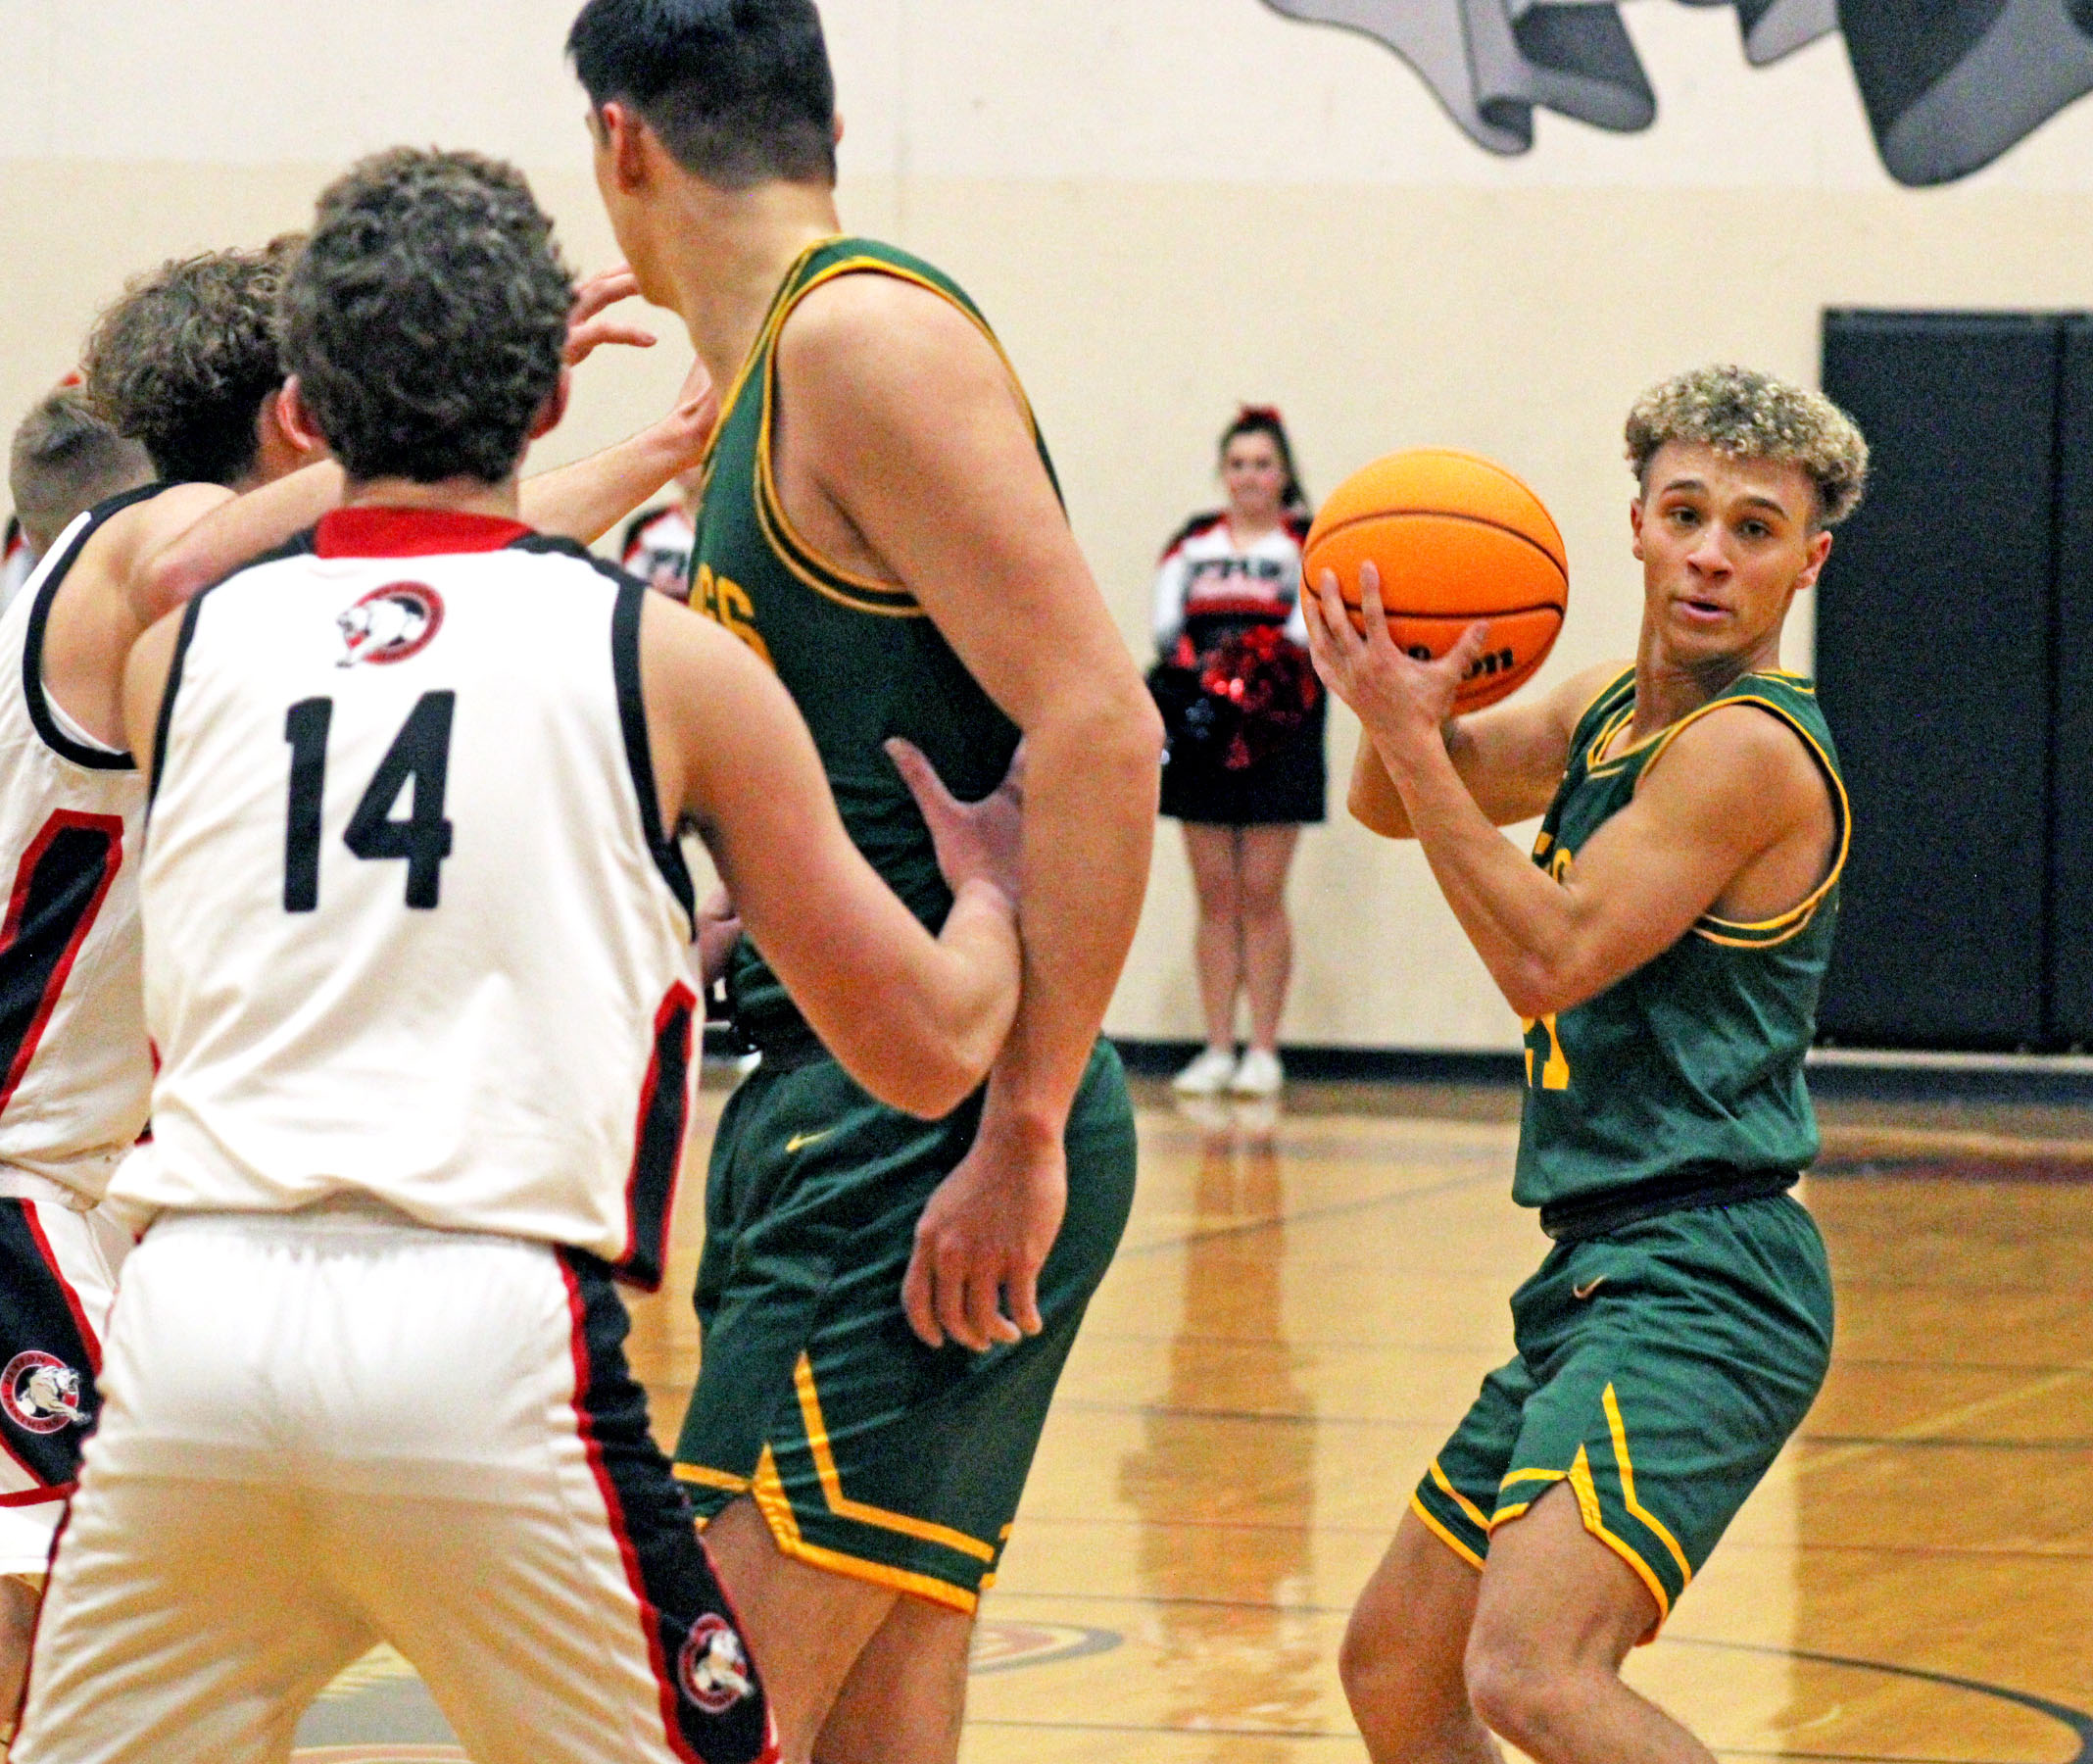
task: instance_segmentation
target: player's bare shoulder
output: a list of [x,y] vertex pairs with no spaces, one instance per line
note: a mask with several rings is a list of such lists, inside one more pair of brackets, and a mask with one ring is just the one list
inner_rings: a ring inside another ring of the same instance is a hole
[[1690,717],[1644,769],[1636,791],[1638,805],[1647,805],[1731,849],[1738,866],[1713,908],[1725,918],[1754,920],[1783,913],[1817,890],[1837,865],[1843,835],[1843,815],[1827,764],[1791,721],[1747,700],[1730,697]]
[[983,361],[1000,367],[1000,358],[982,327],[954,299],[924,279],[885,269],[865,270],[828,276],[800,296],[780,335],[780,353],[786,367],[816,366],[839,371],[894,376],[897,363],[919,370],[938,359],[963,369],[968,362]]
[[1642,775],[1647,789],[1668,772],[1678,785],[1743,804],[1755,798],[1764,805],[1754,816],[1773,826],[1793,821],[1821,821],[1828,831],[1834,818],[1830,787],[1823,762],[1813,754],[1802,733],[1790,721],[1745,698],[1726,698],[1689,716]]
[[982,325],[947,295],[915,279],[890,273],[862,272],[834,276],[811,289],[798,302],[779,336],[776,359],[789,401],[845,430],[866,423],[889,429],[941,414],[954,397],[990,390],[1022,409],[1022,397],[1006,364]]

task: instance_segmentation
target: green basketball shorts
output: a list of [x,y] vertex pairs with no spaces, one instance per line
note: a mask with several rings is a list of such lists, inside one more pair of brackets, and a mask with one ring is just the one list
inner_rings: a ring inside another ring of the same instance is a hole
[[1481,1569],[1494,1529],[1517,1519],[1555,1483],[1569,1483],[1586,1530],[1628,1563],[1656,1600],[1659,1626],[1811,1405],[1827,1370],[1832,1332],[1832,1295],[1822,1240],[1806,1209],[1785,1196],[1670,1213],[1583,1242],[1559,1244],[1512,1298],[1517,1355],[1485,1379],[1480,1396],[1415,1490],[1411,1508],[1457,1554]]
[[1087,1305],[1118,1246],[1132,1202],[1136,1157],[1133,1113],[1116,1052],[1098,1043],[1067,1123],[1068,1206],[1038,1284],[1043,1333],[979,1354],[954,1344],[931,1350],[910,1330],[900,1293],[923,1205],[973,1144],[979,1096],[944,1120],[924,1123],[875,1102],[828,1058],[753,1073],[728,1102],[712,1151],[706,1193],[706,1231],[695,1298],[704,1341],[701,1374],[678,1441],[676,1470],[703,1520],[742,1494],[752,1494],[781,1551],[806,1562],[970,1612],[995,1576],[1056,1383]]

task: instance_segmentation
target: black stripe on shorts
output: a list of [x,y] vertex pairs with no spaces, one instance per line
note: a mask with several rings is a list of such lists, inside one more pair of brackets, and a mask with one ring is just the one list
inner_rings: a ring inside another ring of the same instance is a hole
[[99,1400],[93,1380],[100,1352],[58,1267],[38,1218],[36,1202],[0,1198],[0,1447],[40,1486],[26,1495],[33,1500],[71,1492],[78,1473],[81,1446],[98,1416]]
[[670,1748],[691,1764],[760,1764],[775,1757],[776,1745],[764,1692],[729,1602],[698,1537],[691,1508],[649,1429],[645,1393],[630,1374],[621,1348],[630,1324],[607,1264],[576,1250],[560,1250],[574,1322],[578,1423],[643,1615]]

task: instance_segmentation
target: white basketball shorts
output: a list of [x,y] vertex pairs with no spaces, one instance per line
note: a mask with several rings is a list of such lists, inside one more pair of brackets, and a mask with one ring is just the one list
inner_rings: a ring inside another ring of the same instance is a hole
[[463,1746],[481,1764],[750,1764],[776,1751],[762,1691],[622,1357],[626,1314],[601,1262],[536,1243],[430,1231],[379,1210],[330,1208],[290,1215],[181,1215],[157,1222],[128,1260],[105,1353],[102,1413],[53,1563],[15,1764],[273,1764],[286,1758],[300,1713],[332,1677],[379,1640],[414,1662]]
[[42,1575],[47,1565],[54,1536],[78,1474],[81,1444],[96,1419],[96,1381],[118,1269],[130,1246],[129,1236],[97,1210],[84,1209],[60,1186],[17,1171],[0,1171],[0,1576]]

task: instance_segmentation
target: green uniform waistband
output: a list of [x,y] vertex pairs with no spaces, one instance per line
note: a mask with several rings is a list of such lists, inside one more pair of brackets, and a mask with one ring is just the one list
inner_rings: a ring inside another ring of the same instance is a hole
[[1683,1168],[1601,1194],[1547,1203],[1538,1210],[1541,1228],[1550,1239],[1560,1243],[1574,1243],[1608,1235],[1631,1225],[1674,1212],[1737,1203],[1783,1194],[1799,1181],[1799,1172],[1792,1169],[1741,1169],[1730,1166],[1702,1165]]

